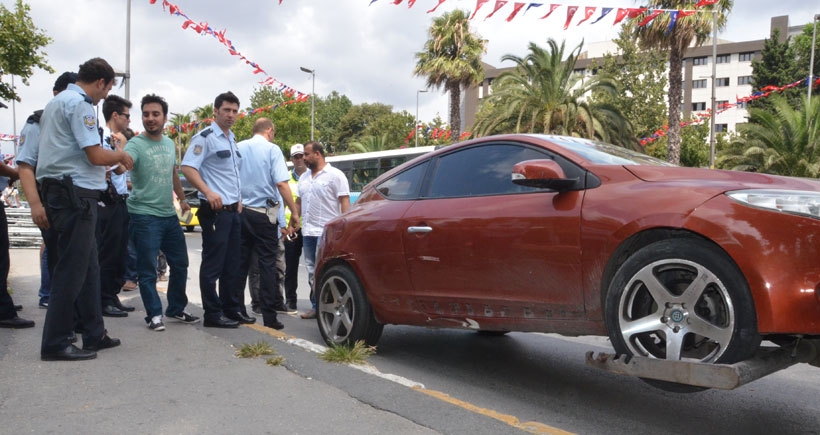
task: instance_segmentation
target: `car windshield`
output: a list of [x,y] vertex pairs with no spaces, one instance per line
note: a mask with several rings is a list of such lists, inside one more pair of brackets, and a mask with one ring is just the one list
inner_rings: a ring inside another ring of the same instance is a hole
[[642,153],[617,146],[587,139],[545,135],[538,135],[543,139],[547,140],[579,155],[594,164],[613,165],[641,165],[664,166],[675,166],[667,162]]

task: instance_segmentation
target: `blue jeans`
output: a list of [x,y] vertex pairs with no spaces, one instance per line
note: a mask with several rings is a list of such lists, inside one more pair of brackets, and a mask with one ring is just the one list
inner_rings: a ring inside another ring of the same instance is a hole
[[125,272],[123,277],[123,281],[130,281],[136,283],[138,280],[138,276],[136,268],[136,250],[133,241],[129,236],[129,240],[127,244],[127,255],[126,259]]
[[305,258],[305,263],[308,273],[308,281],[310,289],[310,301],[314,310],[317,308],[315,297],[314,280],[316,253],[319,237],[313,236],[303,236],[303,250]]
[[150,321],[152,317],[162,314],[162,303],[156,289],[157,273],[157,257],[160,249],[165,253],[170,270],[167,295],[168,304],[165,314],[171,316],[182,314],[188,302],[186,291],[188,262],[187,247],[182,229],[176,215],[165,217],[137,214],[131,214],[129,228],[130,236],[133,241],[137,256],[137,268],[140,293],[147,313],[146,322]]

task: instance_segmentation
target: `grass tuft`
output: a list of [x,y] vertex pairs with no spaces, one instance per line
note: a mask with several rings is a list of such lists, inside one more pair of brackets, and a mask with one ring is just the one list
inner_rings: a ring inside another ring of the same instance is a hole
[[319,357],[325,361],[337,363],[352,364],[362,364],[366,362],[367,358],[376,353],[376,347],[372,346],[368,346],[362,341],[357,341],[353,346],[337,345],[332,345],[324,352]]
[[266,359],[266,364],[270,366],[280,366],[284,364],[285,358],[280,355],[279,355]]
[[254,344],[245,343],[236,351],[235,355],[240,358],[252,358],[261,356],[266,355],[273,355],[275,352],[271,346],[267,343],[261,341]]

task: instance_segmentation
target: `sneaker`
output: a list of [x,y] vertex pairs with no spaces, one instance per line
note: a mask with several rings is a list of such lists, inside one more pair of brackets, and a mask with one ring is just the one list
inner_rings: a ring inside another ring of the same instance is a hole
[[138,284],[136,282],[128,280],[129,281],[126,281],[122,287],[122,291],[133,291],[137,289],[138,288]]
[[286,305],[282,304],[275,307],[277,308],[275,309],[277,313],[288,314],[296,314],[299,312],[295,309],[292,309]]
[[316,319],[317,315],[315,310],[312,309],[307,312],[301,314],[300,317],[303,319]]
[[165,326],[163,322],[162,321],[162,316],[160,315],[156,315],[158,316],[154,316],[148,324],[148,328],[151,330],[156,331],[161,331],[165,330]]
[[168,281],[168,277],[164,274],[158,274],[157,281]]
[[190,313],[182,311],[184,312],[176,315],[168,316],[169,317],[177,320],[183,323],[190,324],[196,323],[200,321],[200,318],[192,315]]
[[47,301],[40,301],[39,303],[39,307],[45,309],[49,308],[48,307],[49,302]]
[[296,301],[292,301],[287,303],[287,307],[288,307],[290,311],[297,311],[297,305]]

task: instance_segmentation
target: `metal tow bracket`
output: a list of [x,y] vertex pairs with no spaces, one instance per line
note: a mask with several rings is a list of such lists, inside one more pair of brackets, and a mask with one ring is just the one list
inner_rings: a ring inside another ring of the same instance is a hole
[[587,352],[585,357],[587,365],[613,373],[703,387],[730,390],[801,362],[813,361],[817,356],[817,349],[807,341],[797,343],[797,347],[761,347],[753,358],[733,364],[712,364],[697,362],[664,360],[652,358],[601,353],[596,358],[593,351]]

